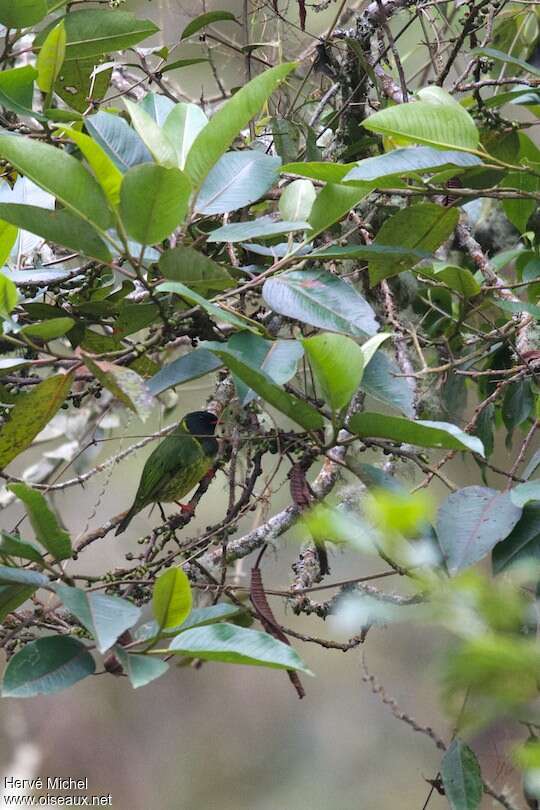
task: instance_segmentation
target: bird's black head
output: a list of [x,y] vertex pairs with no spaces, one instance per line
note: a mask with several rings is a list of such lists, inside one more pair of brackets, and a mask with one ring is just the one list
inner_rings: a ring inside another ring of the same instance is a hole
[[214,414],[208,411],[195,411],[186,415],[184,419],[186,425],[190,433],[195,436],[213,436],[218,422],[218,417]]

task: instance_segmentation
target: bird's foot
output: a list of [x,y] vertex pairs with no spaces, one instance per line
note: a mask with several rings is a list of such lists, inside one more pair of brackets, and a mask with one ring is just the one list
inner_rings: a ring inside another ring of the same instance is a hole
[[180,509],[182,514],[185,515],[193,515],[195,511],[195,509],[194,505],[190,504],[191,503],[185,504],[184,504],[180,502],[175,502]]

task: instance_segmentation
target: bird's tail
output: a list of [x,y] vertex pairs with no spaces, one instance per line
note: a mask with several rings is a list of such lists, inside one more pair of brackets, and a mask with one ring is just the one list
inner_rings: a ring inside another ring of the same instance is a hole
[[137,512],[133,506],[125,515],[119,524],[116,530],[115,535],[116,536],[124,532]]

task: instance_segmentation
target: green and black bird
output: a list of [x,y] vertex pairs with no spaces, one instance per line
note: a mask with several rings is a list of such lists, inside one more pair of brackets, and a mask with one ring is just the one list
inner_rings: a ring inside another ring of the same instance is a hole
[[177,502],[199,483],[211,468],[218,451],[218,441],[213,435],[219,418],[209,411],[195,411],[186,415],[175,431],[158,445],[146,461],[134,502],[117,528],[116,535],[122,533],[136,514],[151,503],[170,502]]

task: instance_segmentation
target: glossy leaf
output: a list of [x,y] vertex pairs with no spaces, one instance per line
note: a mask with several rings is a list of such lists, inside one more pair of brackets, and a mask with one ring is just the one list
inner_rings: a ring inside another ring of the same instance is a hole
[[308,220],[312,208],[317,196],[313,184],[308,180],[303,180],[299,179],[294,181],[285,187],[281,195],[279,203],[279,209],[282,219],[290,221],[303,221]]
[[495,545],[506,538],[520,519],[523,510],[513,504],[509,493],[478,486],[470,486],[451,494],[439,509],[436,527],[439,543],[444,555],[450,573],[455,573],[479,561],[491,551]]
[[122,647],[118,646],[113,650],[129,680],[132,687],[136,689],[146,685],[156,679],[160,677],[168,671],[169,667],[167,662],[155,657],[127,652]]
[[188,577],[180,567],[171,567],[159,576],[154,587],[152,601],[153,612],[159,630],[180,626],[192,610],[192,593]]
[[311,238],[325,230],[348,214],[369,193],[369,189],[365,189],[348,186],[332,184],[327,184],[323,190],[319,193],[312,207],[309,219],[309,223],[312,229],[310,234]]
[[338,184],[342,182],[344,178],[356,165],[355,163],[345,164],[317,162],[295,162],[283,165],[281,169],[281,174],[290,174],[299,175],[316,180],[319,180],[327,183]]
[[0,0],[0,23],[7,28],[17,29],[31,26],[41,21],[48,14],[48,9],[46,0]]
[[349,420],[350,430],[362,437],[366,437],[388,439],[392,441],[407,443],[423,447],[439,448],[457,450],[469,450],[483,456],[483,446],[478,438],[465,433],[456,426],[450,423],[421,420],[411,420],[399,417],[376,413],[363,412],[355,415]]
[[211,232],[208,237],[208,242],[229,242],[234,243],[247,241],[253,239],[271,237],[285,233],[290,233],[302,230],[307,230],[310,225],[306,222],[287,222],[275,219],[271,216],[264,216],[250,221],[227,224]]
[[481,164],[480,157],[457,151],[445,151],[426,146],[427,147],[415,147],[399,148],[378,156],[362,160],[344,176],[343,182],[359,181],[366,182],[389,176],[406,176],[438,171],[451,166],[462,168]]
[[[15,307],[19,298],[16,286],[11,279],[0,272],[0,316],[7,318]],[[0,216],[1,214],[1,205],[0,207]]]
[[152,92],[148,92],[138,104],[138,108],[144,110],[155,122],[162,129],[166,121],[171,112],[177,106],[173,100],[164,95]]
[[[436,250],[453,232],[459,220],[459,211],[454,208],[447,208],[431,203],[422,203],[401,210],[385,221],[379,230],[373,244],[391,245],[429,252]],[[397,261],[380,258],[374,258],[369,261],[369,274],[371,287],[375,285],[384,279],[411,268],[417,262],[406,258]]]
[[8,110],[23,116],[31,116],[41,121],[45,120],[43,116],[32,111],[32,107],[34,86],[34,81],[37,77],[37,71],[32,66],[26,66],[5,70],[0,73],[0,104]]
[[0,585],[0,622],[4,623],[4,620],[8,614],[16,610],[28,599],[32,596],[36,589],[32,586],[14,584],[12,585]]
[[163,125],[163,131],[172,145],[176,152],[178,168],[184,169],[188,154],[195,139],[209,121],[204,111],[198,105],[190,103],[179,103],[174,106],[167,117]]
[[[108,9],[102,9],[91,9],[73,10],[63,18],[66,32],[66,60],[73,60],[89,59],[118,50],[123,50],[133,46],[160,30],[155,24],[147,20],[139,20],[132,14],[128,12]],[[34,49],[41,48],[52,25],[39,33],[34,42]]]
[[217,11],[208,12],[198,16],[187,25],[182,32],[181,39],[186,39],[199,31],[203,28],[215,22],[224,21],[237,21],[235,16],[232,12],[216,10]]
[[296,670],[312,674],[296,653],[293,648],[265,633],[255,630],[247,629],[226,623],[221,623],[188,630],[178,635],[171,643],[168,651],[189,657],[235,664],[243,664],[290,670]]
[[138,607],[125,599],[96,592],[87,592],[79,588],[59,584],[54,587],[57,594],[62,601],[67,610],[73,614],[96,640],[98,650],[102,653],[109,649],[123,633],[138,621],[141,611]]
[[228,348],[223,348],[223,344],[209,342],[205,345],[219,357],[223,362],[247,387],[252,389],[266,402],[271,405],[307,430],[317,430],[324,426],[324,419],[313,406],[286,392],[282,386],[276,384],[269,375],[245,361],[241,354]]
[[0,532],[0,556],[11,557],[19,557],[23,559],[42,564],[43,558],[39,551],[30,543],[22,541],[18,536],[10,534],[6,532]]
[[493,48],[481,47],[474,49],[471,53],[489,57],[491,59],[511,65],[540,78],[540,70],[537,66],[532,64],[512,55]]
[[280,163],[280,159],[255,150],[244,150],[239,152],[229,152],[221,157],[206,176],[195,203],[196,210],[202,214],[213,215],[231,212],[253,203],[266,193],[277,180]]
[[51,30],[47,36],[39,53],[36,65],[38,73],[37,79],[37,83],[40,90],[45,93],[51,92],[55,82],[60,72],[65,57],[66,49],[66,34],[63,22],[63,20]]
[[[518,197],[514,199],[504,199],[502,202],[503,209],[507,217],[521,234],[525,233],[530,218],[534,213],[538,206],[538,200],[523,197]],[[508,172],[500,185],[501,188],[511,188],[523,192],[539,194],[540,189],[540,177],[534,174],[526,172]]]
[[479,133],[471,116],[458,104],[436,104],[423,101],[414,101],[408,103],[388,107],[373,114],[363,121],[363,126],[369,130],[387,136],[393,136],[403,140],[451,150],[477,150],[479,139]]
[[86,677],[93,674],[95,670],[95,662],[85,646],[75,638],[57,635],[45,637],[29,643],[9,660],[3,676],[2,697],[32,697],[42,694],[53,694],[71,686]]
[[308,359],[325,401],[335,414],[346,408],[361,382],[364,366],[364,358],[361,347],[350,338],[342,335],[327,333],[323,333],[312,337],[303,339],[303,345]]
[[101,57],[65,60],[54,86],[54,91],[71,110],[63,110],[58,107],[46,110],[47,117],[52,120],[59,120],[70,123],[76,120],[83,120],[82,114],[87,114],[91,101],[96,108],[107,93],[112,76],[112,67],[109,62],[106,69],[100,69],[102,60],[106,65],[106,56]]
[[408,417],[414,418],[415,412],[414,390],[407,378],[403,377],[397,363],[384,352],[378,351],[364,370],[363,378],[361,384],[361,389],[377,400],[399,411]]
[[120,189],[122,182],[122,174],[105,150],[92,138],[77,130],[69,127],[61,128],[79,148],[104,191],[109,201],[114,207],[118,206],[120,199]]
[[529,560],[537,562],[540,558],[540,504],[532,502],[524,505],[522,515],[509,534],[494,547],[492,557],[494,574],[500,573],[511,566]]
[[163,253],[159,261],[159,269],[165,278],[172,281],[180,281],[189,287],[203,294],[213,291],[220,291],[235,285],[234,281],[225,268],[202,253],[190,247],[179,246]]
[[[298,362],[303,354],[303,348],[301,342],[294,340],[280,340],[270,341],[252,333],[243,331],[235,334],[227,341],[227,346],[242,357],[250,365],[260,369],[279,385],[285,384],[296,374]],[[235,384],[241,405],[244,407],[256,397],[256,393],[250,389],[239,379],[235,377]]]
[[199,378],[218,369],[222,366],[222,362],[216,358],[214,354],[205,349],[198,348],[166,365],[147,382],[148,389],[155,396],[166,390],[191,380]]
[[477,810],[480,806],[484,790],[479,763],[474,753],[467,745],[458,738],[452,742],[442,758],[441,767],[441,777],[447,799],[451,810]]
[[142,140],[122,117],[101,111],[96,114],[85,118],[85,125],[87,130],[92,137],[108,155],[115,165],[124,173],[133,166],[152,162],[152,156]]
[[194,305],[198,305],[212,317],[217,322],[227,322],[240,329],[248,329],[251,331],[259,332],[259,327],[255,322],[243,317],[239,314],[211,303],[197,293],[180,282],[173,281],[160,284],[156,289],[159,292],[172,292],[177,294]]
[[296,66],[295,63],[288,63],[266,70],[243,87],[228,100],[213,116],[208,124],[198,135],[191,148],[186,161],[185,170],[194,187],[198,188],[218,159],[225,153],[239,133],[260,110],[266,101]]
[[0,565],[0,583],[11,585],[13,584],[22,585],[35,589],[40,588],[48,588],[50,585],[50,580],[44,575],[36,571],[20,568]]
[[352,286],[325,270],[291,271],[267,280],[264,284],[262,294],[268,306],[278,313],[325,330],[362,337],[373,335],[377,332],[379,327],[372,308]]
[[0,430],[0,469],[3,469],[24,450],[29,447],[34,439],[53,417],[65,400],[69,392],[73,378],[72,374],[65,375],[55,375],[36,385],[30,393],[19,395],[7,421]]
[[72,554],[71,541],[68,532],[61,527],[56,516],[49,506],[44,496],[39,492],[22,483],[13,483],[8,485],[8,489],[14,493],[24,504],[37,541],[42,546],[57,560],[62,560],[70,558]]
[[444,263],[444,261],[439,263],[434,263],[432,268],[422,267],[418,272],[421,280],[423,276],[427,276],[437,281],[443,282],[449,287],[461,295],[465,298],[469,298],[478,294],[482,287],[468,268]]
[[43,189],[53,195],[68,209],[88,222],[102,229],[107,228],[111,221],[111,214],[107,206],[105,195],[95,179],[90,174],[74,157],[53,146],[23,137],[0,135],[0,156],[7,160],[23,174]]
[[29,324],[21,329],[21,334],[25,335],[33,340],[35,340],[47,342],[58,338],[70,331],[75,324],[75,319],[67,317],[54,318],[38,323]]
[[86,256],[105,262],[111,262],[111,255],[106,245],[91,226],[81,218],[64,210],[49,210],[35,206],[5,203],[0,203],[0,219],[24,230],[37,235],[46,241],[61,245],[81,253]]
[[173,232],[184,220],[187,212],[191,189],[186,176],[178,169],[149,164],[145,164],[130,169],[125,176],[122,184],[120,210],[122,220],[130,236],[142,245],[151,245],[161,242]]
[[124,99],[131,118],[132,123],[136,131],[158,164],[169,168],[173,168],[177,166],[177,161],[176,150],[167,135],[151,116],[141,105],[136,104],[128,99]]

